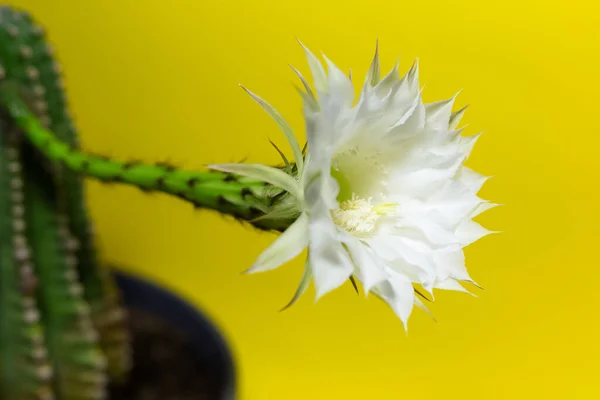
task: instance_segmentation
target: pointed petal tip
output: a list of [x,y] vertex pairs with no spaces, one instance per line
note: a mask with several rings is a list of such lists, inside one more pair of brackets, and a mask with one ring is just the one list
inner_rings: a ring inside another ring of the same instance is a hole
[[282,308],[278,310],[278,312],[282,312],[288,310],[291,306],[291,304],[288,304],[282,307]]
[[303,49],[304,51],[310,54],[312,54],[312,51],[298,38],[296,38],[296,40],[300,45]]
[[245,270],[241,272],[241,275],[250,275],[255,273],[260,270],[260,265],[256,263],[254,263],[254,264]]
[[246,87],[242,84],[238,84],[241,89],[242,89],[248,94],[252,97],[254,98],[256,95],[252,92]]
[[293,300],[289,302],[284,306],[278,310],[278,312],[282,312],[289,309],[295,302],[294,298]]
[[[353,287],[353,288],[357,294],[359,294],[359,290],[355,279],[354,276],[351,275],[349,278],[350,281]],[[364,289],[366,290],[366,286]]]
[[[467,279],[469,280],[463,280],[463,282],[469,283],[474,286],[481,290],[485,290],[482,286],[472,279]],[[470,292],[467,293],[471,294]],[[477,297],[476,295],[475,297]]]
[[324,289],[323,288],[316,285],[315,286],[315,292],[314,305],[326,295],[333,290]]
[[407,322],[409,321],[402,321],[403,326],[404,328],[404,332],[407,337],[408,337],[409,332],[408,331],[408,326]]
[[418,57],[417,56],[414,60],[412,65],[409,71],[409,73],[413,74],[417,71],[418,71],[420,61]]
[[315,304],[327,293],[317,288],[315,292],[315,296],[314,299],[313,304]]

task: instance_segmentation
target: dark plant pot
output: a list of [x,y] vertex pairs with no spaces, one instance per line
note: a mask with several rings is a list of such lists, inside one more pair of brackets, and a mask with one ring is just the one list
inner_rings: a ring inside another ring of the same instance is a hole
[[[223,337],[207,317],[180,297],[161,287],[143,279],[120,272],[114,272],[123,297],[126,308],[140,310],[161,319],[174,328],[182,332],[189,340],[189,358],[197,358],[202,365],[208,366],[213,387],[216,385],[216,400],[230,400],[235,399],[235,374],[234,365],[231,353]],[[199,393],[198,399],[208,398]],[[184,398],[196,399],[193,395]],[[153,366],[144,366],[145,369]],[[134,319],[131,324],[136,324]],[[213,399],[214,395],[209,398]]]

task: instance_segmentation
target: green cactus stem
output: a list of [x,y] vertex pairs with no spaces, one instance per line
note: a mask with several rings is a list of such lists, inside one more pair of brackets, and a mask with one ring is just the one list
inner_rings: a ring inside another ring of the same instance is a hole
[[19,88],[10,82],[3,82],[0,87],[0,100],[31,143],[50,160],[82,175],[106,182],[117,182],[135,186],[145,191],[157,191],[173,195],[193,204],[195,207],[215,210],[223,214],[228,214],[249,222],[261,229],[283,231],[292,223],[294,219],[267,219],[259,218],[272,210],[273,203],[278,200],[283,191],[263,182],[220,172],[208,171],[191,171],[179,169],[169,165],[119,161],[84,152],[57,137],[52,131],[44,128],[22,99]]
[[45,312],[44,317],[47,343],[56,376],[55,385],[56,394],[62,399],[102,399],[106,397],[107,384],[106,367],[107,362],[99,344],[99,335],[92,323],[90,307],[84,298],[84,289],[79,279],[76,252],[78,243],[69,230],[69,221],[64,205],[60,198],[62,194],[55,184],[55,177],[43,169],[40,163],[36,163],[29,147],[23,156],[24,162],[28,167],[24,172],[25,177],[24,188],[25,221],[27,236],[31,250],[31,257],[41,283],[38,296]]
[[41,320],[36,293],[38,279],[32,265],[31,254],[25,232],[26,227],[22,167],[15,135],[8,132],[5,124],[0,124],[0,239],[0,325],[0,370],[2,377],[0,384],[0,397],[4,399],[52,399],[51,382],[53,375],[45,342],[45,328]]
[[[115,285],[107,269],[100,265],[85,204],[84,192],[80,175],[35,154],[12,119],[4,110],[0,110],[1,181],[0,202],[3,227],[0,231],[1,258],[0,271],[0,355],[2,362],[0,369],[0,397],[7,400],[63,398],[91,399],[104,397],[108,377],[117,380],[124,378],[130,364],[130,351],[128,334],[125,328],[125,317]],[[78,147],[77,134],[69,116],[58,65],[52,55],[52,49],[45,39],[43,29],[32,21],[28,14],[0,5],[0,82],[10,82],[18,88],[42,124],[71,146]],[[37,347],[33,350],[26,340],[31,335]],[[31,354],[38,358],[32,361],[23,354]],[[39,315],[39,321],[30,321],[33,315]],[[19,215],[9,214],[18,209]],[[13,204],[16,199],[23,204]]]

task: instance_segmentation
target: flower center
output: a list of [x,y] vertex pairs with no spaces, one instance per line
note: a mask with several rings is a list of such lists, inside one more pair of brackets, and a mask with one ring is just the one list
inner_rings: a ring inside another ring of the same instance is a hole
[[370,234],[374,232],[378,221],[381,217],[394,211],[396,204],[390,203],[383,203],[376,205],[371,205],[371,198],[365,199],[359,198],[354,194],[351,199],[341,202],[339,208],[332,211],[333,221],[340,227],[349,232],[358,236]]

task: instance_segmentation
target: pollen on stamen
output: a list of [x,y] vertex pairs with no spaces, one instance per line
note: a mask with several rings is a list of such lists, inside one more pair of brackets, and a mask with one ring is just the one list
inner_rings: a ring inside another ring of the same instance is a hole
[[378,220],[383,216],[393,212],[396,208],[396,204],[392,203],[382,203],[375,206],[371,204],[371,198],[365,199],[360,198],[353,194],[352,198],[341,203],[339,208],[332,211],[333,220],[337,225],[350,233],[357,235],[367,235],[371,234],[375,231]]

